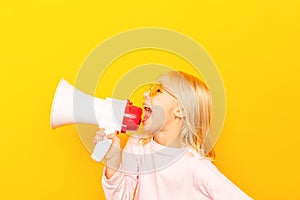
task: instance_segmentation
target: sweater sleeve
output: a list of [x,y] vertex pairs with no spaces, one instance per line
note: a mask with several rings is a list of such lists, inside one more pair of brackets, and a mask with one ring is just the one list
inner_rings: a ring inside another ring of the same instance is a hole
[[106,167],[104,168],[102,178],[102,186],[107,200],[122,199],[126,200],[133,199],[135,190],[137,184],[138,176],[138,161],[136,155],[135,157],[135,153],[138,149],[138,145],[134,143],[134,139],[130,138],[129,139],[122,153],[122,162],[117,172],[108,180],[105,175]]
[[198,181],[198,185],[200,189],[204,190],[207,195],[212,199],[217,200],[249,200],[253,199],[246,194],[234,184],[217,169],[209,160],[203,159],[204,164],[203,162],[202,168],[201,166],[199,170],[200,174],[199,173],[200,177],[199,176],[197,177]]

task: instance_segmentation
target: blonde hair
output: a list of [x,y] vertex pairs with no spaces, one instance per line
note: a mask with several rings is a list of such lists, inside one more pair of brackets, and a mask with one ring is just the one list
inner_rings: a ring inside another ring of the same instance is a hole
[[177,98],[182,109],[183,116],[183,123],[180,135],[179,134],[180,140],[184,146],[189,146],[196,150],[199,154],[203,155],[212,160],[215,158],[215,153],[213,149],[213,145],[211,142],[210,126],[211,124],[212,102],[212,98],[207,86],[200,80],[196,77],[192,75],[179,71],[171,71],[161,76],[159,80],[174,92]]

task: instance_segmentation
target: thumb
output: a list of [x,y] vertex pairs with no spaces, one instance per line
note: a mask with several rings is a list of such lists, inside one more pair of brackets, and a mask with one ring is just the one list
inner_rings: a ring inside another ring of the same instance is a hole
[[115,133],[109,134],[106,136],[108,139],[112,139],[114,143],[116,142],[120,142],[120,138],[118,136],[119,132],[117,130]]

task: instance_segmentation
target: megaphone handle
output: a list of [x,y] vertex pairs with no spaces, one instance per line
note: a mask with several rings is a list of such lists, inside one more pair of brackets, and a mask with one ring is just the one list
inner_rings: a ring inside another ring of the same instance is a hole
[[105,136],[104,139],[101,141],[100,141],[97,143],[91,156],[91,158],[97,162],[100,162],[104,157],[108,151],[112,143],[112,140],[111,139],[107,139]]

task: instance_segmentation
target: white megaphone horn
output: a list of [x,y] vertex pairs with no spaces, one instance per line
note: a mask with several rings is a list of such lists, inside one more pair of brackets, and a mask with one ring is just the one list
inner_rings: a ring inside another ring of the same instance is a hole
[[[95,124],[101,128],[105,128],[105,132],[109,134],[117,131],[125,133],[128,130],[133,131],[138,129],[141,120],[142,110],[140,107],[133,106],[129,100],[121,100],[110,98],[102,99],[91,96],[82,92],[75,88],[63,78],[59,83],[57,87],[52,105],[50,120],[50,125],[53,129],[58,127],[76,123]],[[106,138],[104,140],[97,143],[91,156],[95,161],[100,162],[105,156],[111,145],[112,141]]]

